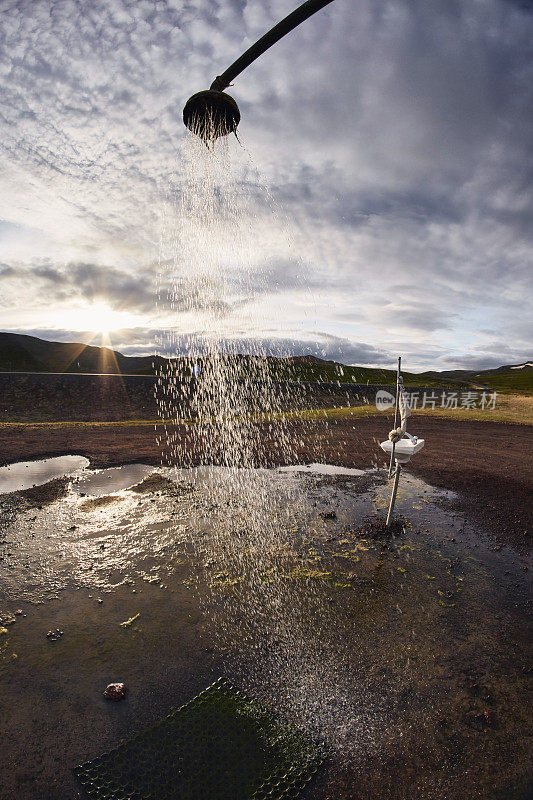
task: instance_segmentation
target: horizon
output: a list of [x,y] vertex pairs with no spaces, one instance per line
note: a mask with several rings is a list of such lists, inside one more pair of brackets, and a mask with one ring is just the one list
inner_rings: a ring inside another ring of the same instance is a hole
[[[173,358],[179,359],[200,360],[206,357],[206,353],[194,355],[183,353],[178,353],[170,355],[155,351],[148,353],[144,352],[128,354],[113,348],[109,345],[95,343],[94,338],[90,342],[66,340],[57,340],[38,337],[16,331],[0,331],[0,335],[5,333],[32,337],[55,344],[85,345],[113,351],[127,358],[152,358],[157,357],[169,360]],[[237,357],[284,359],[309,358],[315,358],[326,363],[334,363],[342,366],[365,369],[386,370],[396,371],[397,365],[389,366],[346,363],[338,360],[322,358],[313,353],[301,353],[289,355],[282,355],[271,353],[265,353],[232,351],[221,355]],[[513,364],[503,364],[487,369],[497,369],[502,367],[517,368],[533,365],[529,359]],[[437,371],[438,370],[413,370],[406,368],[402,364],[402,372],[414,374]],[[453,367],[446,371],[455,371]],[[474,369],[464,371],[475,372]]]

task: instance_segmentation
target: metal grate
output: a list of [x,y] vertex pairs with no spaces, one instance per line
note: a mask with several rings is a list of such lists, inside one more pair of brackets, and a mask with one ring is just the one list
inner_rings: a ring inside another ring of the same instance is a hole
[[306,734],[280,720],[248,699],[223,679],[219,679],[189,702],[159,722],[113,750],[77,768],[76,772],[89,797],[98,800],[286,800],[298,798],[323,761],[323,749]]

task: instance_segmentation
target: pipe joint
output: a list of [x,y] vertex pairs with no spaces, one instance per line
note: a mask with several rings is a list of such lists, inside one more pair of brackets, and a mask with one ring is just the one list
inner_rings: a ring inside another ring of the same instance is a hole
[[224,81],[221,76],[217,76],[212,83],[210,87],[211,92],[212,91],[217,91],[222,92],[226,87],[227,89],[227,85]]

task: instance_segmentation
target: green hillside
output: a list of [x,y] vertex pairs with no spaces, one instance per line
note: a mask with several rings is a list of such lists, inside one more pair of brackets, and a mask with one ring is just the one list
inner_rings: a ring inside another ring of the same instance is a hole
[[[322,360],[312,356],[299,356],[286,359],[272,359],[271,375],[278,380],[293,380],[313,382],[332,382],[383,385],[396,385],[396,371],[378,368],[372,368],[353,366],[346,366],[336,362]],[[462,385],[450,379],[426,376],[422,377],[416,373],[402,372],[405,386],[425,386],[429,387],[456,386]]]
[[474,387],[487,387],[502,394],[518,394],[529,395],[533,394],[533,367],[530,362],[517,365],[507,365],[496,368],[478,371],[472,370],[455,370],[438,373],[434,372],[421,373],[421,378],[427,376],[433,378],[441,377],[469,383]]
[[489,386],[496,391],[504,394],[515,393],[527,395],[533,394],[533,367],[524,366],[522,369],[514,369],[509,367],[504,370],[500,370],[489,372],[477,373],[471,379],[475,381],[477,377],[480,382]]

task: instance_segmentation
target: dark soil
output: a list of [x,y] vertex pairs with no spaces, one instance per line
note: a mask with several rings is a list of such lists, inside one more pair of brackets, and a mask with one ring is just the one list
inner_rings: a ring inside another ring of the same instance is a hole
[[[531,507],[533,447],[533,426],[500,423],[450,420],[444,418],[420,416],[413,423],[413,430],[427,441],[424,450],[407,465],[407,470],[436,486],[453,490],[459,494],[461,504],[499,539],[524,544],[530,541],[532,516]],[[56,425],[49,426],[24,425],[0,427],[0,450],[4,463],[63,454],[79,454],[89,458],[93,467],[105,467],[133,462],[157,465],[168,463],[164,445],[157,445],[156,436],[164,438],[163,428],[152,424],[112,425]],[[386,457],[378,446],[392,426],[392,417],[368,417],[316,423],[293,422],[289,425],[297,462],[304,463],[321,461],[349,467],[364,468],[386,465]],[[265,425],[257,462],[273,465],[285,464],[286,460],[275,427]],[[181,441],[180,467],[199,463],[200,455],[191,445],[190,426],[181,425],[174,428]]]
[[17,493],[18,497],[23,503],[25,507],[36,507],[40,508],[46,505],[50,505],[68,494],[69,479],[64,477],[52,480],[45,484],[28,488]]

